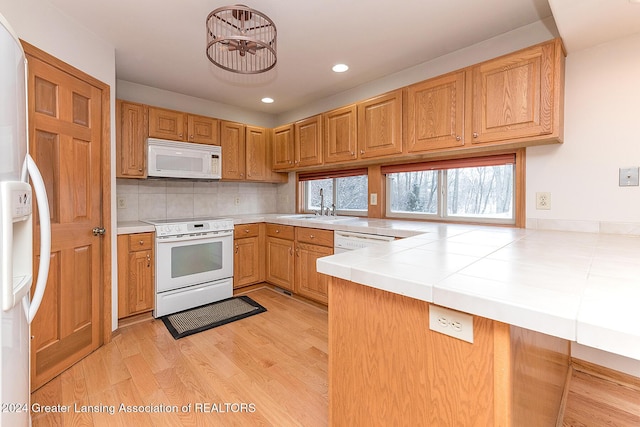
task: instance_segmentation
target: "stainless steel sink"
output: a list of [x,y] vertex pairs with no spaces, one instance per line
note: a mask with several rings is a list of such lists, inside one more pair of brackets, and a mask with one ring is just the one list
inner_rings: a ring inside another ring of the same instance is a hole
[[342,216],[323,216],[311,214],[293,214],[291,215],[284,215],[277,217],[283,219],[289,219],[302,220],[311,222],[315,222],[332,223],[353,220],[358,219],[358,217]]

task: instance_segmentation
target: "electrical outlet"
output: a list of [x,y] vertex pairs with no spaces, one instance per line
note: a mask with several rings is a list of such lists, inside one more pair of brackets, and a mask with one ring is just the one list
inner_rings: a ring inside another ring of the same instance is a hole
[[471,343],[473,343],[473,316],[469,314],[434,305],[430,305],[429,310],[429,328],[434,331]]
[[629,168],[619,168],[619,186],[639,186],[639,167],[631,167]]
[[240,204],[240,197],[235,197],[234,202],[234,203],[236,206]]
[[536,195],[536,209],[541,210],[550,210],[551,208],[551,193],[549,192],[537,192]]
[[370,204],[374,206],[377,205],[377,193],[371,193],[370,196]]
[[126,199],[123,197],[121,196],[117,198],[117,208],[120,209],[125,209],[127,206]]

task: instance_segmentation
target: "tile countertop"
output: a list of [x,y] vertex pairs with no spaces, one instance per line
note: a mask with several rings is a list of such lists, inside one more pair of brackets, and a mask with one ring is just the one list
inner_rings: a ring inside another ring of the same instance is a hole
[[[264,222],[393,236],[404,238],[386,244],[321,258],[317,263],[318,272],[521,327],[559,337],[640,361],[640,261],[640,236],[615,235],[535,230],[366,218],[333,222],[311,219],[300,219],[284,214],[231,215],[236,224]],[[118,235],[128,230],[154,231],[145,223],[118,223]]]

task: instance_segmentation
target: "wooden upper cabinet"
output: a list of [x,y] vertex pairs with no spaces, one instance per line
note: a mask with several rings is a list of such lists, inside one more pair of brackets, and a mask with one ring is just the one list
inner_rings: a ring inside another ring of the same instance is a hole
[[323,163],[323,156],[322,119],[322,114],[296,122],[295,125],[295,166],[300,167],[320,165]]
[[278,170],[289,169],[293,167],[295,158],[294,149],[294,125],[292,124],[282,126],[278,127],[273,130],[272,150],[273,156],[273,169]]
[[357,159],[358,155],[357,134],[357,109],[356,104],[340,108],[323,114],[325,132],[324,147],[324,159],[325,163],[330,163],[343,162]]
[[473,79],[473,91],[471,137],[472,143],[484,143],[510,140],[561,139],[561,121],[563,97],[564,55],[560,39],[528,48],[472,67]]
[[268,162],[269,158],[269,134],[267,129],[251,126],[246,126],[246,146],[245,150],[246,158],[246,179],[253,181],[264,181],[268,180],[271,174],[271,162]]
[[407,139],[406,152],[411,153],[464,146],[465,141],[465,126],[464,122],[465,96],[465,70],[432,79],[409,86],[407,90],[407,119],[406,123]]
[[212,145],[220,145],[219,138],[219,122],[217,119],[208,117],[188,114],[187,117],[187,130],[188,142]]
[[181,141],[185,140],[185,113],[153,107],[149,107],[149,137],[167,139]]
[[245,178],[245,125],[238,123],[223,121],[221,123],[220,139],[222,152],[222,179],[241,180]]
[[117,126],[119,127],[116,133],[116,176],[123,178],[146,178],[146,161],[147,157],[146,150],[146,143],[148,124],[148,109],[145,105],[119,100],[117,100],[116,107]]
[[358,103],[357,107],[359,157],[363,159],[393,155],[402,153],[402,88],[395,91]]

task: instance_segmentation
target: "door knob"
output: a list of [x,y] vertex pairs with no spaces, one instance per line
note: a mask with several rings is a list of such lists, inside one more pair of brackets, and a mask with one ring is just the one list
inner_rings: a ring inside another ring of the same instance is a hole
[[93,235],[95,236],[104,235],[106,231],[105,228],[101,227],[94,227],[92,230]]

